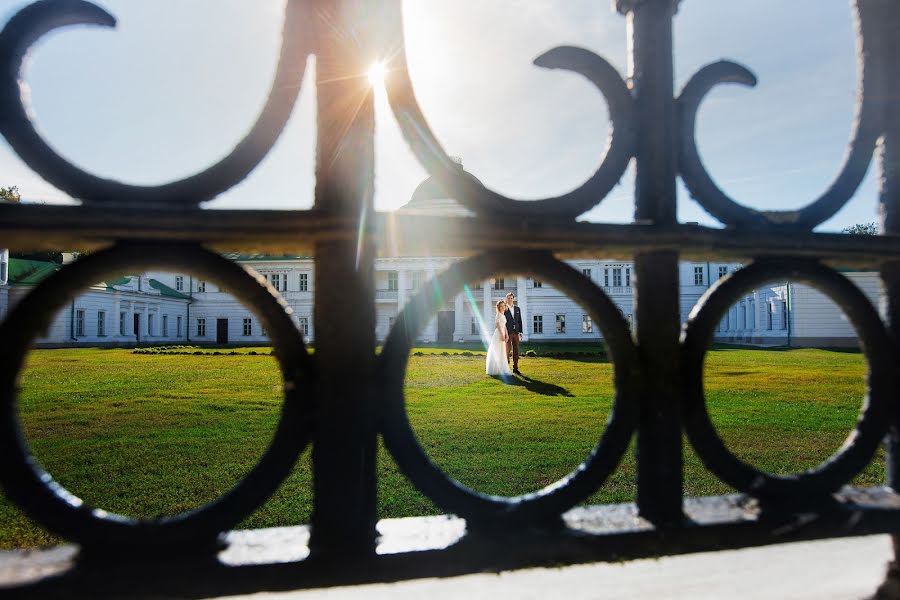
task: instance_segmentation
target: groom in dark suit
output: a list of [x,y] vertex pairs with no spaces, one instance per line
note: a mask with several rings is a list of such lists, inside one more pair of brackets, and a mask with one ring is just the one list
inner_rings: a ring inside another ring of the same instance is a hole
[[506,295],[507,308],[505,312],[506,324],[510,342],[506,351],[512,353],[513,369],[513,373],[521,375],[518,367],[519,353],[519,345],[522,338],[523,326],[520,307],[515,306],[515,295],[511,292]]

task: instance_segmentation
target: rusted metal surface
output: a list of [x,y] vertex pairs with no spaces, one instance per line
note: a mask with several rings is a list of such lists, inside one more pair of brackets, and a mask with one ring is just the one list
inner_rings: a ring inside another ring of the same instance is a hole
[[[900,301],[900,66],[900,3],[889,0],[855,0],[860,74],[855,125],[844,165],[824,194],[799,211],[759,212],[741,205],[718,188],[701,161],[694,137],[697,113],[706,94],[719,83],[754,84],[754,74],[736,63],[716,62],[700,70],[677,97],[673,85],[673,22],[679,2],[672,0],[619,0],[615,4],[629,24],[629,70],[624,78],[602,56],[566,45],[537,57],[536,66],[577,72],[593,83],[608,104],[612,130],[603,162],[583,186],[559,197],[525,202],[482,187],[443,151],[415,97],[406,61],[401,0],[287,0],[281,58],[269,100],[248,136],[214,167],[184,180],[156,187],[132,186],[94,177],[62,159],[40,137],[29,119],[20,65],[29,48],[45,33],[72,24],[115,25],[111,14],[84,0],[43,0],[27,5],[0,33],[0,132],[33,171],[82,202],[80,206],[0,206],[0,241],[17,249],[109,248],[64,268],[13,310],[0,329],[0,480],[8,497],[39,523],[82,548],[0,556],[0,574],[19,596],[200,596],[378,581],[768,544],[794,540],[898,531],[900,502],[893,491],[839,489],[869,464],[881,438],[889,430],[889,485],[900,486],[900,408],[896,399]],[[18,427],[16,378],[29,343],[60,303],[114,270],[171,267],[219,281],[262,316],[273,339],[285,379],[285,404],[276,438],[259,464],[236,488],[209,506],[164,520],[137,521],[90,510],[55,484],[32,459]],[[416,440],[406,415],[402,385],[409,352],[416,333],[445,301],[473,282],[501,273],[537,275],[580,300],[604,334],[614,363],[615,409],[593,452],[567,478],[533,494],[499,499],[466,488],[435,467]],[[716,434],[705,411],[701,363],[720,312],[743,291],[773,278],[791,278],[818,286],[844,309],[861,336],[869,367],[868,395],[860,421],[837,456],[810,472],[778,478],[739,461]],[[200,205],[232,187],[252,172],[279,137],[297,98],[307,59],[317,60],[318,130],[315,207],[308,211],[202,211]],[[410,148],[437,183],[477,216],[471,217],[374,214],[374,107],[364,74],[371,60],[390,55],[386,85],[390,104]],[[212,251],[233,250],[312,254],[315,258],[317,354],[311,359],[276,292]],[[381,356],[375,353],[374,257],[399,253],[469,257],[424,286],[398,319]],[[277,531],[226,533],[276,490],[311,439],[313,448],[314,512],[310,526]],[[377,523],[375,458],[379,434],[408,479],[439,506],[460,516]],[[637,331],[635,337],[603,291],[559,260],[577,255],[635,260]],[[812,232],[854,196],[874,154],[878,170],[884,235],[860,237]],[[719,282],[698,304],[681,336],[678,263],[682,260],[743,260],[747,268]],[[636,167],[635,222],[624,225],[578,223],[575,218],[603,201],[634,160]],[[573,509],[602,486],[637,437],[637,494],[635,504]],[[745,496],[682,498],[682,437],[684,432],[708,469]],[[886,291],[886,319],[831,265],[880,267]],[[677,223],[677,177],[725,230]]]

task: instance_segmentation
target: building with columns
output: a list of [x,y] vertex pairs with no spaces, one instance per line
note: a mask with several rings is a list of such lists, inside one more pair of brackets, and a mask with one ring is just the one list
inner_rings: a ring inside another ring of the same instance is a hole
[[[127,276],[92,286],[60,312],[38,343],[45,346],[121,346],[175,344],[267,344],[268,338],[255,314],[213,283],[182,274],[153,272]],[[599,329],[584,309],[548,283],[532,277],[498,277],[470,284],[469,292],[447,300],[420,335],[422,343],[481,342],[485,323],[492,327],[494,305],[510,291],[515,292],[523,317],[526,341],[543,342],[600,341]],[[827,297],[811,287],[786,281],[755,290],[734,304],[719,324],[715,341],[741,344],[807,346],[856,346],[856,334],[847,319]],[[385,339],[402,307],[429,279],[458,260],[453,258],[399,257],[376,260],[376,339]],[[313,299],[315,292],[315,263],[310,257],[233,256],[229,258],[263,275],[292,308],[294,322],[308,340],[315,341]],[[633,308],[634,268],[629,262],[585,259],[567,261],[604,290],[630,324],[635,325]],[[0,282],[0,319],[40,281],[64,266],[14,258],[7,262],[6,281]],[[682,318],[686,320],[689,312],[712,283],[741,267],[737,264],[685,262],[681,264],[681,294]],[[878,274],[873,272],[844,272],[877,305],[880,289]]]
[[[76,299],[58,315],[38,344],[48,346],[87,345],[121,346],[171,344],[219,344],[256,345],[269,343],[257,315],[215,284],[180,273],[151,272],[124,276],[119,280],[97,284]],[[493,326],[494,305],[512,290],[522,311],[525,341],[542,342],[600,341],[600,330],[585,310],[550,284],[530,276],[498,277],[470,284],[469,292],[447,300],[420,335],[421,343],[452,343],[479,342],[492,333],[483,329]],[[776,282],[746,295],[725,314],[714,337],[717,342],[781,346],[857,346],[856,333],[839,309],[821,293],[808,286],[787,282]],[[376,339],[384,341],[404,304],[432,277],[450,266],[460,258],[403,256],[375,260]],[[280,293],[292,309],[294,322],[307,340],[316,341],[313,314],[315,287],[315,263],[311,257],[246,255],[231,254],[226,257],[262,275]],[[635,326],[633,304],[635,277],[633,264],[624,260],[580,259],[567,262],[603,289],[631,325]],[[0,252],[0,319],[40,281],[62,267],[54,263],[9,259],[6,251]],[[680,269],[681,316],[683,321],[712,283],[741,267],[735,263],[681,262]],[[467,210],[445,195],[430,178],[421,184],[402,211],[408,214],[471,215]],[[845,272],[877,307],[881,282],[875,272]]]

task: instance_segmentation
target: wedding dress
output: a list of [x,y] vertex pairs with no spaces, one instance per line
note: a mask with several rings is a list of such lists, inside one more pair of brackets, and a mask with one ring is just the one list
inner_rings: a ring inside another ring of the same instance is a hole
[[506,346],[500,331],[506,332],[506,317],[502,314],[497,314],[495,320],[495,326],[493,334],[488,350],[486,360],[486,374],[490,376],[493,375],[512,375],[512,371],[509,365]]

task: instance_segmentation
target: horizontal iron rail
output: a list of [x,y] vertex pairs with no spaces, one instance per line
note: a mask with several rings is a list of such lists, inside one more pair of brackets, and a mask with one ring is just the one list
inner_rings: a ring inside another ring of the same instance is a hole
[[682,525],[660,529],[638,516],[636,504],[625,504],[578,507],[565,514],[565,528],[543,532],[525,531],[497,537],[467,534],[463,519],[444,516],[381,520],[378,554],[365,558],[331,562],[308,558],[309,526],[227,533],[228,546],[218,561],[190,561],[166,566],[169,576],[161,579],[153,561],[118,560],[112,570],[109,561],[95,564],[75,561],[77,553],[71,546],[31,552],[17,551],[0,553],[0,572],[6,573],[0,595],[11,594],[18,598],[75,597],[157,597],[161,595],[194,598],[245,593],[397,581],[544,566],[554,566],[759,546],[819,539],[890,533],[900,527],[900,496],[885,488],[843,489],[832,509],[811,517],[806,514],[766,518],[751,499],[738,495],[685,498],[686,521]]
[[[527,217],[497,219],[438,216],[414,216],[380,212],[370,222],[370,230],[381,256],[418,254],[460,256],[498,248],[552,251],[563,256],[599,256],[630,259],[635,253],[651,251],[678,251],[685,260],[744,259],[768,256],[811,258],[850,267],[874,267],[900,259],[900,235],[873,236],[824,233],[730,230],[687,224],[674,225],[574,223]],[[222,251],[252,251],[311,255],[316,242],[357,238],[359,224],[353,219],[325,214],[317,211],[211,210],[140,210],[66,206],[0,205],[0,246],[20,251],[83,249],[105,246],[120,240],[198,242]]]

